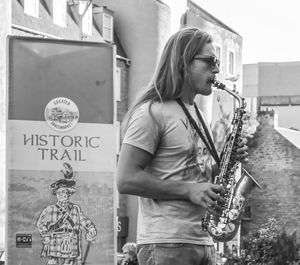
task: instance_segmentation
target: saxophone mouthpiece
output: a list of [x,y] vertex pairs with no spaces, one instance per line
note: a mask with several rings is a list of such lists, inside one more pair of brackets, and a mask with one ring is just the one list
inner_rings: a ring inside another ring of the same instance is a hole
[[225,88],[226,86],[222,83],[215,79],[212,84],[212,85],[218,89],[225,90]]

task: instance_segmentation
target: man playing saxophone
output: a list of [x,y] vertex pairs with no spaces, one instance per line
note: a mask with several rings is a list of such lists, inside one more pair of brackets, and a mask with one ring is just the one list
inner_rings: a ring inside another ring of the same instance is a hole
[[[122,145],[117,174],[117,185],[120,193],[135,195],[139,196],[139,206],[137,236],[139,265],[183,265],[215,264],[215,252],[212,240],[208,234],[202,230],[201,223],[206,211],[215,215],[221,212],[225,192],[223,187],[210,182],[213,175],[217,174],[216,156],[211,157],[212,147],[204,133],[202,124],[199,118],[200,112],[194,103],[194,99],[197,94],[207,96],[212,93],[212,85],[219,70],[219,61],[216,57],[211,35],[196,28],[185,28],[174,34],[168,41],[164,49],[152,80],[128,112],[123,124],[124,139]],[[235,158],[241,161],[247,161],[247,151],[246,140],[242,139],[236,152]],[[205,154],[205,164],[198,159],[199,149],[203,153],[206,147],[210,152]]]

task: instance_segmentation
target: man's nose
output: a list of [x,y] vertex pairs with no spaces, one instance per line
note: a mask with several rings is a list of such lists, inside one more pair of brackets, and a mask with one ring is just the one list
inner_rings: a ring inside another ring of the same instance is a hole
[[220,71],[220,66],[216,65],[212,68],[212,72],[215,74],[219,73]]

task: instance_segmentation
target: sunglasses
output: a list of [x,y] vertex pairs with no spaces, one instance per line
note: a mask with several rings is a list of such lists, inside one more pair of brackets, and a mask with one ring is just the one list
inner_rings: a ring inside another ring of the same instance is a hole
[[217,66],[219,69],[220,65],[220,60],[216,58],[218,57],[212,56],[197,55],[192,59],[201,60],[206,62],[212,67],[210,68],[215,68]]

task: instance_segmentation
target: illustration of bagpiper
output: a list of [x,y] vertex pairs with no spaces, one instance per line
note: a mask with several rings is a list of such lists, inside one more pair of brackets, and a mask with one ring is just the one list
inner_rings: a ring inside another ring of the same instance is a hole
[[[43,209],[37,221],[37,227],[42,238],[42,248],[41,257],[47,258],[47,265],[60,264],[67,265],[80,265],[84,264],[90,247],[90,243],[94,240],[97,234],[97,231],[95,226],[89,218],[84,215],[80,207],[70,201],[70,196],[76,191],[75,186],[74,174],[71,166],[67,163],[63,163],[63,170],[60,171],[64,174],[64,178],[52,183],[50,187],[53,195],[56,195],[57,201],[55,205],[50,205]],[[87,231],[86,236],[86,240],[88,240],[87,248],[83,258],[82,251],[82,232],[83,228]]]

